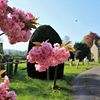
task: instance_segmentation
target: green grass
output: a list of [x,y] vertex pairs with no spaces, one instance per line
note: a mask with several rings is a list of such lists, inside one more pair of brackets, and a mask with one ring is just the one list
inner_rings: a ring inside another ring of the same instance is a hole
[[18,73],[10,79],[10,89],[15,91],[17,95],[17,100],[73,100],[72,92],[71,87],[71,82],[74,77],[80,73],[95,66],[100,66],[100,62],[99,64],[95,63],[90,63],[89,65],[87,64],[83,65],[81,62],[79,66],[77,69],[75,65],[73,66],[69,66],[69,65],[66,61],[64,69],[64,77],[62,79],[58,80],[57,79],[57,84],[59,87],[59,89],[55,91],[52,89],[53,83],[53,81],[42,80],[36,79],[32,79],[27,76],[27,72],[26,70],[22,70],[22,69],[27,67],[26,66],[25,64],[19,64],[18,71]]

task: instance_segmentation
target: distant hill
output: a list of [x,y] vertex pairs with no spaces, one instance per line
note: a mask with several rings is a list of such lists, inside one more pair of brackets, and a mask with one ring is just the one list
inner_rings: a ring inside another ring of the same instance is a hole
[[5,49],[3,50],[5,55],[6,54],[13,56],[26,56],[27,51],[23,51],[11,49]]
[[11,49],[4,49],[4,51],[3,49],[4,53],[13,52],[25,52],[23,51]]

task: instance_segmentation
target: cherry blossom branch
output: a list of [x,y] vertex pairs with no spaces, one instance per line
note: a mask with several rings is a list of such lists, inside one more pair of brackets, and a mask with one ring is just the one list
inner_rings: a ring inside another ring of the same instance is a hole
[[[2,34],[6,33],[7,38],[8,36],[9,42],[10,44],[14,44],[18,42],[27,42],[30,38],[32,33],[31,32],[32,29],[36,29],[38,24],[37,22],[38,18],[37,18],[30,13],[29,12],[25,12],[19,9],[17,9],[14,7],[12,7],[8,6],[8,0],[0,0],[0,19],[3,19],[1,20],[0,21],[0,29],[3,29],[0,31],[5,32]],[[1,33],[0,36],[2,35]]]

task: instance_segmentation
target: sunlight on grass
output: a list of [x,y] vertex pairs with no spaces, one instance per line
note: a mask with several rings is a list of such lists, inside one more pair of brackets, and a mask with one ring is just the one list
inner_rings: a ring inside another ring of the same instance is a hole
[[70,67],[68,62],[65,63],[64,72],[64,77],[61,79],[57,80],[57,84],[59,87],[59,89],[55,91],[55,90],[52,89],[53,84],[53,80],[48,81],[46,80],[33,79],[28,77],[27,74],[26,68],[26,64],[20,64],[18,68],[18,73],[10,79],[11,83],[10,84],[10,89],[15,91],[17,95],[17,100],[73,100],[72,92],[71,87],[71,82],[74,77],[80,73],[95,66],[100,66],[100,64],[95,63],[91,63],[87,65],[88,64],[83,65],[81,62],[78,68],[75,65],[71,66]]

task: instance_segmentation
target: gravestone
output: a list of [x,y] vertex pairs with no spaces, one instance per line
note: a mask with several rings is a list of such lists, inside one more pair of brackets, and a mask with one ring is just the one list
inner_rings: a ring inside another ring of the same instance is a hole
[[[58,34],[51,26],[47,25],[42,25],[36,29],[33,34],[29,42],[28,51],[29,53],[30,49],[35,45],[31,42],[41,42],[45,41],[49,39],[49,42],[53,45],[55,43],[60,43],[61,45],[62,41],[59,35]],[[42,79],[46,79],[47,77],[47,71],[41,72],[39,72],[35,70],[35,66],[33,65],[36,65],[28,62],[27,63],[27,72],[29,77]],[[63,62],[63,64],[59,64],[58,67],[57,74],[57,78],[61,78],[63,76],[64,64]],[[49,79],[54,79],[55,67],[50,67],[48,73],[49,71]]]

